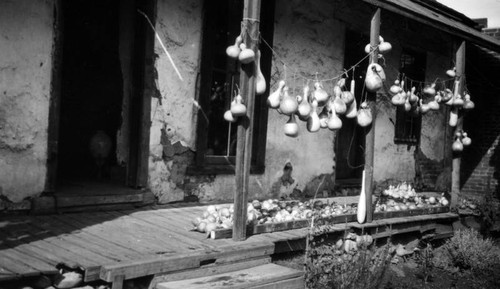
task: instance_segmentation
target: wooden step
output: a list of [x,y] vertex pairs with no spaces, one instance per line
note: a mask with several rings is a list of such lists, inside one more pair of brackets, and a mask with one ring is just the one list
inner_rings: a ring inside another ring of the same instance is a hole
[[217,289],[226,289],[230,288],[237,289],[249,288],[258,289],[278,289],[282,288],[293,289],[300,289],[304,288],[304,280],[303,273],[304,272],[270,263],[250,268],[232,272],[184,280],[158,283],[155,289],[202,289],[206,288]]

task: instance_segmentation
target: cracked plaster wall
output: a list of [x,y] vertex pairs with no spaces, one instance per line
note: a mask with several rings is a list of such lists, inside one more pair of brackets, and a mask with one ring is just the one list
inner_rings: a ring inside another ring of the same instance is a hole
[[[386,63],[387,89],[398,76],[399,60],[403,47],[426,52],[427,57],[426,70],[426,82],[432,82],[438,78],[442,80],[450,78],[445,73],[447,69],[451,68],[453,57],[451,44],[454,40],[448,36],[414,23],[409,23],[400,16],[384,14],[381,29],[381,35],[392,44],[393,48],[386,57]],[[381,182],[387,179],[393,179],[401,181],[413,181],[415,177],[415,146],[394,143],[394,123],[396,119],[396,110],[390,102],[390,97],[387,92],[379,93],[377,100],[378,113],[376,121],[375,158],[374,182]],[[445,156],[445,135],[444,131],[447,125],[447,116],[442,105],[440,111],[431,111],[422,117],[420,149],[426,159],[431,165],[420,164],[423,170],[433,170],[441,164]],[[428,188],[435,184],[426,184]],[[425,98],[424,103],[431,101]]]
[[8,0],[0,2],[0,192],[11,201],[19,202],[26,197],[35,195],[42,192],[45,184],[47,149],[47,134],[52,62],[51,56],[53,41],[54,3],[50,0]]

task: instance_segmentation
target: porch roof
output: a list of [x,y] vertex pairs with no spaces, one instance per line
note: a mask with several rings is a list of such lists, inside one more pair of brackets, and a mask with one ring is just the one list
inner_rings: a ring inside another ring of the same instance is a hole
[[433,27],[481,46],[495,51],[500,52],[500,40],[494,38],[481,32],[472,26],[473,21],[468,18],[464,15],[436,1],[416,0],[362,0],[365,2],[403,16]]

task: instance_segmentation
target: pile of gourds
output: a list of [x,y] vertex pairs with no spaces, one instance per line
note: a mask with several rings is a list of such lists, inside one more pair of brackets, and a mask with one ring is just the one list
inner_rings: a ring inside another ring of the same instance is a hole
[[[340,204],[324,202],[320,200],[300,202],[301,201],[282,201],[275,199],[270,199],[262,201],[255,200],[247,205],[247,224],[255,225],[257,224],[276,223],[297,220],[309,219],[313,217],[322,218],[326,218],[333,216],[356,213],[356,205],[352,204],[340,205]],[[216,229],[229,229],[233,227],[234,209],[233,203],[229,205],[212,205],[208,206],[201,216],[196,218],[192,221],[193,229],[200,232],[209,234]]]
[[417,194],[411,184],[407,184],[405,181],[395,186],[389,186],[389,188],[383,191],[375,206],[375,212],[392,211],[410,210],[424,208],[443,206],[449,206],[449,201],[443,194],[439,197],[421,195]]

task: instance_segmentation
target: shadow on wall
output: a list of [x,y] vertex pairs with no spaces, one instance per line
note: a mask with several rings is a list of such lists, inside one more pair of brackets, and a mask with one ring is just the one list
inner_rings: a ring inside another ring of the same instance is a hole
[[500,197],[498,182],[500,181],[500,148],[498,142],[500,135],[500,119],[498,95],[500,95],[500,86],[497,79],[500,74],[500,55],[491,53],[472,45],[467,46],[468,53],[466,65],[467,76],[466,83],[466,87],[470,93],[472,99],[476,104],[475,108],[464,117],[464,131],[466,131],[473,141],[471,146],[465,149],[462,157],[461,178],[461,188],[466,191],[483,192],[495,192],[497,197]]

